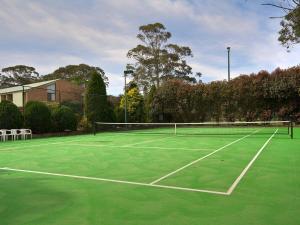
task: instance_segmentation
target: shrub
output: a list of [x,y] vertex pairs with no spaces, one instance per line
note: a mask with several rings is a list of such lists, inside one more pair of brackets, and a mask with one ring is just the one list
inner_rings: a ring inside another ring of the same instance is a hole
[[25,126],[31,129],[35,133],[43,133],[48,132],[50,131],[52,127],[51,118],[51,113],[49,108],[45,104],[41,102],[31,101],[26,104],[24,113],[25,121]]
[[52,115],[52,122],[53,120],[55,130],[58,131],[72,130],[73,131],[77,129],[77,119],[75,113],[69,107],[65,106],[61,106],[53,110]]
[[82,117],[80,121],[79,122],[78,126],[80,130],[87,131],[91,131],[89,132],[93,131],[93,129],[92,124],[88,121],[86,117]]
[[75,101],[65,101],[61,103],[61,105],[69,107],[74,113],[81,117],[83,114],[83,106],[81,102]]
[[21,128],[23,123],[23,120],[22,115],[17,106],[11,102],[7,101],[2,101],[0,104],[0,128],[3,129],[12,129]]

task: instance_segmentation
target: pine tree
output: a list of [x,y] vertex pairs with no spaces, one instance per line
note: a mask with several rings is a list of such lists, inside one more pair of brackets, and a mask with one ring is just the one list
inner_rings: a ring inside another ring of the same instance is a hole
[[85,97],[85,114],[87,118],[88,121],[92,123],[97,121],[104,122],[111,122],[114,117],[113,112],[109,105],[107,100],[106,87],[104,82],[100,74],[95,71],[92,71],[90,76],[91,78],[88,83],[86,92]]

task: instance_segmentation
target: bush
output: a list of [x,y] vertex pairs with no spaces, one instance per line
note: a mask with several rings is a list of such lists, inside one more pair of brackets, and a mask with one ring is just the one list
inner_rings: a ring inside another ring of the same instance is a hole
[[43,133],[48,132],[50,131],[52,127],[51,118],[51,113],[49,108],[45,104],[41,102],[31,101],[26,104],[24,113],[25,121],[25,126],[31,129],[35,133]]
[[65,101],[60,104],[67,107],[68,107],[76,114],[80,117],[83,115],[83,106],[81,102],[75,101]]
[[82,117],[80,121],[79,122],[78,127],[80,130],[92,132],[93,131],[93,127],[91,123],[88,121],[86,117]]
[[61,106],[53,110],[52,115],[52,122],[53,120],[55,130],[58,131],[73,130],[71,131],[77,130],[77,119],[75,113],[69,107],[65,106]]
[[21,128],[23,124],[23,120],[22,115],[17,106],[11,102],[7,101],[2,101],[0,104],[0,128],[3,129],[12,129]]

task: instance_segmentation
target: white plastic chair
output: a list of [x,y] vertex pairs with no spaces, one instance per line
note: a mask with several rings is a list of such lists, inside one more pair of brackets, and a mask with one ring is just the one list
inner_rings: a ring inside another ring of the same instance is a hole
[[5,141],[6,140],[5,136],[5,132],[2,130],[0,130],[0,139],[1,141]]
[[18,140],[18,137],[21,137],[22,139],[22,135],[20,129],[11,129],[11,131],[10,129],[13,140]]
[[11,140],[15,140],[15,137],[11,130],[3,129],[2,128],[2,133],[4,137],[4,141],[6,141],[10,138],[8,137],[11,137]]
[[19,129],[20,133],[22,139],[24,140],[28,137],[26,136],[30,136],[31,140],[32,138],[32,133],[31,129]]

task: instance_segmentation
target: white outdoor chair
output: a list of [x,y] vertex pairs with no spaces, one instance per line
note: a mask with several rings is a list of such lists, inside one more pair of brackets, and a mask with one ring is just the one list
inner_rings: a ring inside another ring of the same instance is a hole
[[20,133],[22,139],[25,140],[27,137],[28,135],[32,140],[32,133],[31,129],[19,129]]
[[11,131],[10,129],[13,140],[18,140],[19,138],[17,137],[21,137],[22,139],[22,135],[20,129],[11,129]]
[[0,130],[2,131],[2,135],[4,136],[4,141],[6,141],[10,138],[8,137],[11,137],[11,140],[15,140],[15,137],[11,130],[4,129]]
[[5,132],[2,130],[0,130],[0,139],[1,141],[5,141],[6,140],[5,136]]

